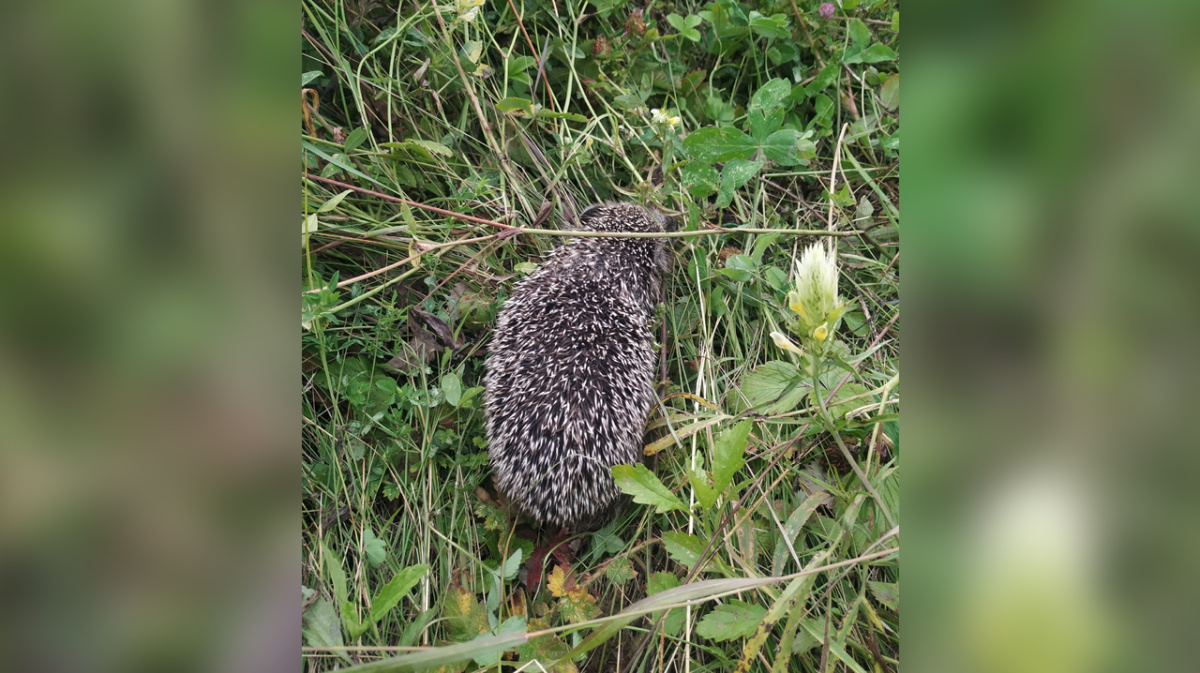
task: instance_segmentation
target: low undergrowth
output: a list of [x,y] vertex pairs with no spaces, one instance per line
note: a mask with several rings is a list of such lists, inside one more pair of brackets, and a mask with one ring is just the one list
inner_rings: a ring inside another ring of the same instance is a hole
[[[309,671],[362,666],[364,670],[753,671],[896,670],[899,666],[899,229],[898,6],[891,0],[833,5],[801,1],[636,3],[617,0],[425,3],[307,0],[303,4],[302,148],[303,532],[304,657]],[[661,402],[647,424],[645,465],[617,468],[615,478],[636,502],[604,530],[586,534],[570,569],[548,556],[540,585],[522,582],[535,537],[496,499],[487,465],[481,397],[485,349],[496,314],[514,285],[559,241],[559,230],[590,202],[621,199],[641,202],[678,215],[681,225],[661,318]],[[797,305],[800,253],[814,244],[837,253],[839,309],[823,318]]]

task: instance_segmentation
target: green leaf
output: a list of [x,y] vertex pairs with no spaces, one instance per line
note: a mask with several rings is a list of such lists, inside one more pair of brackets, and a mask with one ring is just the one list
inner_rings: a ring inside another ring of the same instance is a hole
[[836,63],[830,63],[819,72],[813,81],[809,83],[805,89],[806,95],[810,97],[814,96],[827,88],[837,80],[840,72],[840,66]]
[[[664,572],[658,572],[650,575],[647,579],[647,585],[646,592],[648,597],[667,590],[679,587],[681,582],[672,574]],[[670,636],[678,636],[684,624],[685,615],[682,609],[669,610],[663,624],[664,632]],[[653,612],[648,615],[651,622],[657,621],[661,612]]]
[[417,139],[410,139],[403,142],[406,146],[421,148],[431,155],[436,154],[443,156],[451,156],[453,153],[451,149],[440,143],[432,141]]
[[[328,648],[341,648],[343,644],[342,632],[337,612],[331,603],[324,598],[320,598],[303,612],[302,623],[302,633],[306,644],[311,647]],[[338,653],[347,663],[353,663],[344,652]]]
[[748,420],[743,420],[733,427],[722,432],[714,439],[713,458],[713,475],[714,487],[718,494],[722,493],[731,482],[734,474],[745,465],[744,454],[752,422]]
[[632,496],[635,502],[654,506],[657,513],[663,513],[675,510],[686,510],[685,505],[661,483],[659,479],[642,464],[635,465],[617,465],[612,468],[612,474],[619,489],[623,492]]
[[699,561],[705,547],[706,543],[696,536],[680,532],[663,532],[662,537],[667,553],[674,560],[690,569]]
[[495,104],[498,111],[504,114],[511,114],[515,116],[528,116],[532,117],[534,113],[531,100],[518,97],[506,97]]
[[844,57],[842,62],[845,64],[864,63],[875,63],[896,60],[896,53],[887,45],[876,43],[861,52]]
[[801,620],[800,625],[793,642],[791,650],[793,654],[797,654],[806,652],[821,644],[822,640],[812,635],[815,632],[820,632],[823,628],[823,624],[811,618]]
[[544,108],[538,110],[536,116],[540,119],[565,119],[571,121],[587,123],[590,120],[585,116],[577,113],[565,112],[559,112],[548,110]]
[[790,97],[792,86],[786,79],[776,78],[762,85],[751,98],[750,105],[751,109],[759,108],[766,114],[770,114],[782,106]]
[[728,603],[718,606],[702,618],[696,626],[696,633],[702,636],[718,642],[747,637],[753,633],[767,613],[766,609],[759,605],[747,603],[739,600],[732,600]]
[[789,412],[795,409],[811,387],[803,378],[799,369],[793,364],[781,361],[771,361],[761,365],[748,374],[744,376],[739,386],[741,394],[745,399],[745,408],[769,415]]
[[710,164],[698,161],[692,161],[683,167],[680,177],[682,186],[695,198],[703,198],[709,196],[717,190],[719,175],[716,169]]
[[372,529],[368,526],[363,533],[363,544],[364,552],[367,557],[368,561],[372,567],[378,568],[387,557],[386,546],[386,542],[376,537]]
[[763,141],[762,148],[764,155],[769,159],[782,165],[789,166],[800,164],[807,164],[808,159],[815,155],[816,145],[811,139],[812,131],[801,133],[793,129],[780,129],[769,136]]
[[518,56],[506,60],[506,72],[509,80],[522,83],[528,85],[532,84],[532,80],[526,71],[537,63],[536,59],[530,56]]
[[348,599],[346,576],[339,557],[322,544],[324,553],[326,572],[329,577],[341,614],[342,624],[347,632],[353,634],[361,631],[361,626],[354,613],[354,606]]
[[504,579],[509,580],[515,578],[520,568],[523,554],[522,549],[517,548],[505,562],[502,570]]
[[452,406],[457,408],[461,403],[462,387],[461,381],[457,375],[452,372],[448,372],[441,377],[440,382],[440,387],[447,402]]
[[737,129],[729,127],[706,127],[693,132],[683,141],[683,145],[695,159],[710,163],[726,161],[737,158],[745,159],[751,156],[757,148],[757,143],[749,136]]
[[792,37],[787,15],[780,13],[767,17],[753,10],[749,14],[749,25],[752,30],[761,37],[768,38],[785,38]]
[[898,72],[888,77],[881,86],[879,95],[881,103],[889,110],[893,110],[897,108],[899,104],[900,76]]
[[696,42],[700,40],[700,33],[693,28],[701,23],[701,17],[695,15],[689,16],[685,19],[677,14],[672,13],[667,16],[668,21],[681,35],[690,40]]
[[345,154],[349,154],[362,145],[369,137],[368,131],[364,128],[360,127],[353,130],[347,137],[343,145]]
[[854,18],[847,23],[847,31],[854,45],[865,46],[870,43],[871,36],[869,30],[861,19]]
[[717,499],[717,492],[709,482],[709,476],[707,471],[698,466],[696,470],[689,467],[685,468],[690,478],[692,487],[696,494],[697,500],[702,509],[710,509]]
[[751,108],[748,114],[748,129],[752,137],[759,142],[781,127],[786,109],[780,108],[768,114],[759,108]]
[[[876,403],[872,396],[868,395],[870,389],[858,383],[852,383],[848,382],[840,387],[832,400],[825,399],[826,391],[822,391],[822,399],[834,420],[838,420],[857,408]],[[867,395],[851,401],[850,398],[859,396]]]
[[305,87],[312,82],[318,78],[323,75],[322,71],[312,71],[306,72],[302,74],[302,81],[301,88]]
[[[346,190],[332,197],[321,206],[317,212],[320,213],[331,211],[339,205],[346,196],[350,194],[354,190]],[[307,232],[316,231],[317,227],[315,225],[315,216],[313,215],[308,216],[314,219],[314,224],[310,229],[307,223],[305,228]]]
[[372,603],[370,618],[371,623],[376,623],[397,606],[402,598],[416,585],[429,569],[429,565],[421,564],[406,568],[398,572],[380,591]]
[[734,192],[745,184],[758,173],[765,163],[761,161],[750,161],[742,159],[732,159],[726,162],[721,174],[721,180],[718,197],[715,204],[719,207],[726,207],[731,203]]
[[875,581],[869,581],[868,586],[873,596],[882,604],[894,611],[899,612],[899,583],[887,583]]
[[729,256],[725,263],[725,267],[718,272],[728,277],[736,282],[745,282],[753,279],[753,274],[757,269],[758,265],[751,257],[741,254],[737,254]]

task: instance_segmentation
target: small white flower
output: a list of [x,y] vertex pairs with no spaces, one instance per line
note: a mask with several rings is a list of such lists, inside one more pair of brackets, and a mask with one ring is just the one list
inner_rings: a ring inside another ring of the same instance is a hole
[[681,118],[677,116],[668,118],[668,123],[673,127],[677,126],[681,126]]
[[799,354],[803,351],[790,340],[787,336],[782,333],[774,330],[770,335],[776,346],[781,349]]
[[819,348],[837,327],[845,307],[840,300],[837,289],[838,273],[835,254],[820,243],[808,246],[796,268],[796,288],[788,293],[788,307],[798,316],[799,322],[796,330],[801,336],[801,340],[813,348]]
[[666,114],[664,114],[661,110],[657,109],[652,109],[651,112],[652,118],[652,122],[656,124],[667,124],[669,120]]

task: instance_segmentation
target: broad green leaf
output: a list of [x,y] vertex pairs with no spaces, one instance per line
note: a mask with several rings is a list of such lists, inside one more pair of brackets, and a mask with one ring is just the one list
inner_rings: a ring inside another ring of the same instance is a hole
[[736,282],[746,282],[753,278],[753,274],[757,269],[758,266],[751,257],[741,254],[737,254],[729,256],[725,263],[725,267],[718,271]]
[[322,71],[311,71],[302,73],[302,79],[301,88],[305,87],[312,82],[318,78],[323,75]]
[[786,79],[778,78],[769,81],[761,86],[753,95],[750,102],[750,108],[760,108],[765,114],[769,114],[781,107],[790,96],[792,86]]
[[748,114],[748,130],[754,139],[761,142],[782,125],[786,109],[780,108],[768,113],[759,108],[752,108]]
[[374,532],[369,526],[363,530],[363,544],[364,552],[369,562],[372,567],[378,568],[387,557],[386,548],[386,542],[376,537]]
[[761,161],[750,161],[743,159],[732,159],[726,162],[721,174],[721,180],[718,197],[715,204],[719,207],[726,207],[731,203],[733,193],[745,184],[758,173],[766,163]]
[[744,454],[752,422],[748,420],[743,420],[733,427],[722,432],[715,438],[713,450],[713,477],[715,490],[720,495],[731,482],[734,474],[745,465]]
[[889,110],[893,110],[897,108],[899,104],[900,78],[900,73],[895,73],[888,77],[881,86],[879,95],[881,103]]
[[[343,644],[342,630],[337,611],[329,601],[324,598],[320,598],[304,611],[302,619],[302,632],[305,644],[311,647],[328,648],[341,648]],[[347,663],[352,663],[348,656],[342,651],[337,652]]]
[[785,38],[792,37],[787,15],[780,13],[767,17],[756,11],[750,11],[749,16],[749,26],[757,35],[767,38]]
[[744,408],[768,415],[784,413],[794,410],[810,389],[812,384],[804,380],[799,369],[793,364],[781,361],[771,361],[761,365],[748,374],[744,376],[739,386],[741,394],[745,399]]
[[846,64],[863,63],[875,63],[896,60],[896,53],[886,45],[877,43],[860,52],[844,57],[842,62]]
[[705,547],[706,543],[694,535],[673,531],[663,533],[662,536],[667,553],[674,560],[690,569],[699,561]]
[[682,168],[680,178],[683,186],[694,198],[704,198],[716,192],[719,181],[719,175],[717,171],[712,165],[699,161],[692,161]]
[[812,131],[801,133],[793,129],[781,129],[768,136],[763,142],[762,147],[764,155],[769,159],[782,165],[789,166],[800,164],[807,164],[807,160],[815,154],[816,147],[814,142],[810,139]]
[[790,554],[786,542],[791,541],[794,545],[804,525],[818,507],[830,497],[829,493],[823,490],[819,490],[806,498],[788,517],[784,523],[782,536],[778,538],[773,555],[772,572],[777,574]]
[[496,664],[500,655],[509,648],[505,647],[488,647],[485,643],[490,642],[492,638],[526,634],[526,621],[524,615],[514,615],[505,620],[498,628],[496,634],[482,634],[470,641],[482,645],[478,652],[473,653],[472,657],[477,664],[484,666]]
[[532,84],[532,80],[526,71],[537,63],[536,59],[530,56],[518,56],[506,60],[506,70],[509,80],[522,83],[528,85]]
[[868,586],[873,596],[882,604],[886,606],[895,612],[899,612],[899,584],[874,581],[869,581]]
[[840,71],[840,65],[836,63],[830,63],[820,71],[814,80],[808,84],[805,90],[806,95],[810,97],[814,96],[822,91],[835,82],[838,78]]
[[503,572],[504,579],[509,580],[515,578],[520,568],[523,554],[522,549],[517,548],[504,563]]
[[469,40],[464,43],[462,48],[461,53],[466,59],[472,63],[477,63],[482,51],[482,42],[475,40]]
[[380,591],[372,603],[370,618],[371,623],[376,623],[397,606],[402,598],[416,585],[429,569],[428,565],[422,564],[406,568],[398,572]]
[[623,492],[632,496],[635,502],[654,506],[657,513],[663,513],[674,510],[686,510],[685,505],[669,490],[663,485],[659,479],[642,464],[635,465],[617,465],[612,468],[612,474],[619,489]]
[[696,494],[697,500],[702,509],[710,509],[717,499],[717,492],[709,482],[709,474],[701,465],[695,469],[687,468],[692,487]]
[[757,144],[752,138],[741,131],[730,127],[706,127],[693,132],[683,141],[683,145],[695,159],[710,163],[726,161],[737,158],[745,159],[752,155],[757,148]]
[[354,605],[349,601],[348,597],[345,573],[340,558],[326,546],[322,545],[325,561],[326,571],[330,580],[341,616],[343,626],[347,632],[353,634],[361,631],[361,626],[354,612]]
[[[350,194],[354,190],[345,190],[332,197],[322,205],[317,212],[320,213],[331,211],[339,205],[346,196]],[[315,231],[317,227],[313,227],[310,231]]]
[[800,627],[792,644],[791,652],[794,654],[804,653],[821,644],[822,639],[812,636],[813,632],[820,632],[824,625],[811,618],[801,620]]
[[871,38],[869,30],[863,21],[857,18],[853,18],[847,24],[847,31],[851,39],[853,44],[865,47],[869,43]]
[[[859,383],[848,382],[840,387],[832,400],[825,399],[826,391],[822,391],[822,399],[831,415],[836,421],[852,411],[861,407],[877,403],[872,396],[868,395],[871,390]],[[856,396],[857,399],[850,400]],[[858,397],[864,395],[866,397]]]
[[718,642],[746,637],[753,633],[768,612],[763,606],[748,603],[735,599],[726,604],[718,606],[702,618],[696,626],[696,633],[702,636]]
[[349,154],[362,145],[369,137],[367,130],[361,127],[353,130],[347,137],[343,145],[343,149],[346,154]]
[[446,401],[453,407],[458,407],[461,401],[462,389],[461,379],[453,372],[448,372],[441,377],[440,382],[440,387],[444,396]]

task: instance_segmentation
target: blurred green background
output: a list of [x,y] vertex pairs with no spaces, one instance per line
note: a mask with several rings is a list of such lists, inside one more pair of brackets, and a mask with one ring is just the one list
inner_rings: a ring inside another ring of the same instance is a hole
[[[0,665],[16,670],[274,670],[299,664],[297,300],[295,267],[299,6],[291,3],[114,2],[7,3],[0,16],[0,282],[0,652]],[[1040,671],[1189,670],[1198,582],[1196,410],[1200,210],[1200,6],[1193,2],[944,3],[919,2],[906,13],[904,120],[905,303],[906,450],[912,451],[906,486],[907,658],[914,671]]]

